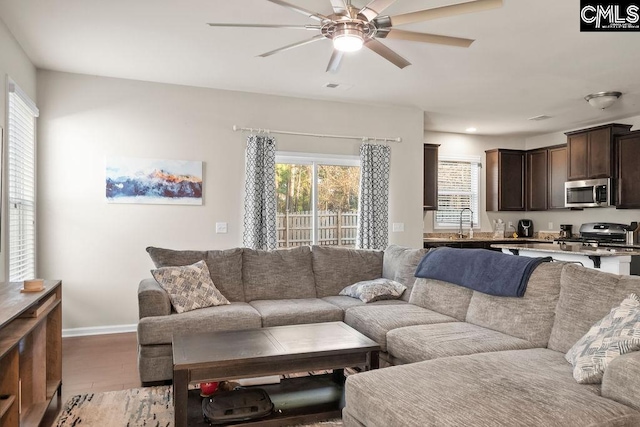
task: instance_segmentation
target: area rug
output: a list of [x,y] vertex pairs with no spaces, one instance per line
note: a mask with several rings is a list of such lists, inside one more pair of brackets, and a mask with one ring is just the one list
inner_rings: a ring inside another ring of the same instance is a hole
[[[172,390],[170,386],[150,387],[100,393],[77,395],[68,400],[54,424],[55,427],[106,426],[141,427],[172,427],[174,414],[172,399]],[[306,427],[339,427],[343,425],[341,420],[335,420],[304,425]]]

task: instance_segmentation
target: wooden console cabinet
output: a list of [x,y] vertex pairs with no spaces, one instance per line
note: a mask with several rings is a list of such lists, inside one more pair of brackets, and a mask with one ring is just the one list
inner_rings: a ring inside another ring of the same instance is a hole
[[35,293],[21,293],[22,283],[0,284],[0,427],[26,426],[38,426],[54,396],[60,397],[62,381],[62,324],[62,286],[60,281],[45,281],[45,290]]

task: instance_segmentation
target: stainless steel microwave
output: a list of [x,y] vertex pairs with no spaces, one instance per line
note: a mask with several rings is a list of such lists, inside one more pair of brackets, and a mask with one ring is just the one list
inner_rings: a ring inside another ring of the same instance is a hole
[[611,205],[611,182],[610,178],[604,178],[600,179],[594,179],[578,181],[573,181],[565,182],[565,207],[606,207]]

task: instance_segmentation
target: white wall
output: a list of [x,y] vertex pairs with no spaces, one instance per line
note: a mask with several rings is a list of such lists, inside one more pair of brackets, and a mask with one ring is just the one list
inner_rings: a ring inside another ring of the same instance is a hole
[[[7,134],[7,125],[6,121],[7,117],[6,107],[7,103],[7,87],[6,89],[7,78],[10,77],[30,96],[32,100],[37,101],[36,96],[36,69],[4,23],[0,19],[0,127],[3,131],[3,135],[0,142],[4,141],[4,146],[1,152],[6,154]],[[0,281],[4,281],[7,277],[8,273],[5,276],[5,262],[6,254],[5,245],[7,225],[6,219],[8,215],[6,213],[6,186],[2,186],[2,198],[1,211],[2,224],[0,232],[1,237],[0,244]],[[6,168],[3,165],[2,171],[3,175]],[[1,164],[6,165],[5,160]]]
[[[485,151],[497,148],[524,149],[525,145],[525,138],[513,137],[505,137],[485,136],[465,134],[434,132],[428,131],[424,133],[424,142],[432,144],[440,144],[439,151],[439,156],[450,155],[480,156],[484,168],[486,164]],[[507,221],[512,219],[508,218],[504,215],[486,211],[486,171],[483,167],[481,171],[480,192],[480,218],[481,231],[486,232],[492,231],[492,220],[500,217]],[[433,211],[424,212],[423,221],[424,232],[446,232],[455,230],[433,230],[434,218]]]
[[[390,234],[390,242],[415,247],[422,246],[422,161],[423,113],[415,109],[379,107],[289,98],[105,78],[46,71],[38,71],[40,117],[39,124],[39,266],[42,277],[63,279],[64,291],[63,327],[67,329],[132,324],[137,320],[137,286],[153,266],[144,249],[149,245],[179,249],[222,249],[241,245],[245,134],[232,132],[232,125],[333,134],[402,137],[403,143],[392,145],[390,204],[390,222],[404,222],[406,232]],[[133,205],[107,204],[104,198],[105,159],[110,156],[197,160],[205,161],[204,206]],[[279,150],[357,155],[360,142],[276,135]],[[229,234],[215,234],[216,221],[228,222]]]

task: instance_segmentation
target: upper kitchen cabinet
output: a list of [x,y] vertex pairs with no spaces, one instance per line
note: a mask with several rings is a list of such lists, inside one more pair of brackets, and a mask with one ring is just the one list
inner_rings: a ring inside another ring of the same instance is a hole
[[528,211],[548,210],[548,181],[549,177],[548,170],[548,151],[545,147],[544,149],[526,151],[526,207]]
[[526,207],[525,198],[525,182],[526,160],[525,151],[520,150],[498,149],[486,151],[486,207],[487,211],[524,211]]
[[565,208],[565,191],[564,184],[567,180],[567,174],[568,170],[567,163],[567,145],[547,147],[548,155],[548,209],[556,209]]
[[617,163],[618,167],[617,172],[617,194],[616,207],[621,208],[640,209],[640,172],[640,168],[638,164],[638,159],[640,159],[640,131],[634,131],[616,138],[616,142]]
[[567,137],[568,180],[576,180],[598,178],[611,178],[615,171],[614,142],[615,136],[629,131],[632,125],[616,124],[617,123],[610,124],[566,133]]
[[424,153],[423,176],[424,181],[423,200],[423,210],[438,210],[438,149],[439,145],[433,144],[424,144]]

